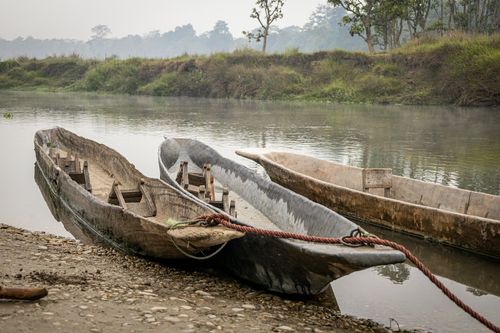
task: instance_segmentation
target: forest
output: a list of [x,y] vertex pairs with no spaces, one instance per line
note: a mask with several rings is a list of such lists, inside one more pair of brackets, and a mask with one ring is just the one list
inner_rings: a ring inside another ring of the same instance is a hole
[[143,36],[130,36],[123,38],[107,38],[111,29],[103,24],[93,27],[90,41],[18,39],[11,41],[0,40],[0,89],[22,89],[80,91],[171,96],[305,100],[351,103],[452,104],[472,106],[500,104],[500,2],[491,0],[332,0],[316,9],[303,27],[276,28],[275,23],[283,17],[284,0],[257,0],[251,15],[261,26],[244,32],[244,37],[234,39],[225,21],[217,21],[212,31],[198,35],[190,24],[165,33],[155,31]]

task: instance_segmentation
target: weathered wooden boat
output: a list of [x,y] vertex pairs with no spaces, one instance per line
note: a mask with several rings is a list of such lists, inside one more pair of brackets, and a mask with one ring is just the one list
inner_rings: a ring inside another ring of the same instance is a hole
[[493,195],[455,188],[394,175],[389,168],[358,168],[303,155],[285,152],[273,152],[262,150],[244,150],[236,153],[255,161],[262,165],[272,180],[294,191],[353,219],[372,223],[413,235],[436,241],[498,259],[500,258],[500,196]]
[[243,237],[242,233],[221,226],[207,227],[199,225],[191,225],[177,228],[177,223],[191,219],[204,214],[213,214],[213,211],[193,200],[180,191],[160,180],[146,177],[122,156],[114,150],[61,128],[36,131],[34,142],[36,157],[36,166],[44,180],[45,185],[58,200],[50,200],[55,205],[62,205],[84,227],[102,240],[122,250],[140,255],[164,259],[186,258],[185,254],[194,255],[202,251],[206,253],[218,248],[233,239]]
[[[161,178],[171,185],[183,190],[195,200],[224,214],[236,224],[257,227],[270,230],[281,230],[311,235],[338,237],[349,235],[359,229],[357,225],[336,213],[286,189],[266,179],[249,169],[220,155],[216,151],[199,141],[187,139],[167,139],[159,146],[159,162]],[[402,253],[383,247],[363,247],[355,248],[339,245],[312,244],[294,240],[287,240],[247,233],[244,237],[230,242],[216,259],[236,276],[260,285],[270,290],[290,294],[318,294],[328,286],[330,282],[352,272],[373,266],[402,262],[406,259]],[[229,196],[235,201],[235,205],[224,205],[224,198],[229,188],[230,192]],[[200,191],[193,193],[191,178],[193,183],[201,179]],[[207,169],[214,178],[214,183],[208,176],[203,186],[203,176],[207,174]],[[208,187],[214,187],[217,194],[206,195]],[[221,191],[223,199],[219,201],[215,200]],[[181,170],[187,166],[188,174]],[[189,178],[183,183],[182,176]]]

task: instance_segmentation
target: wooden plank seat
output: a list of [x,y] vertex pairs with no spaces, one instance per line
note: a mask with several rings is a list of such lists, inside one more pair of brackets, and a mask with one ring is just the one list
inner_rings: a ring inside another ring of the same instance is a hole
[[156,216],[156,207],[148,191],[144,185],[143,181],[140,182],[137,189],[121,189],[117,181],[115,180],[112,186],[111,191],[108,197],[108,203],[118,205],[135,213],[142,216],[147,217],[151,217]]
[[82,171],[80,172],[68,172],[69,177],[85,188],[87,191],[92,192],[92,190],[88,168],[88,162],[84,160],[84,165]]
[[211,165],[208,163],[204,164],[202,173],[188,172],[188,161],[181,161],[180,164],[179,170],[176,176],[176,182],[180,184],[185,190],[211,205],[226,212],[231,215],[236,217],[235,204],[234,200],[229,201],[229,189],[226,187],[223,188],[221,201],[216,200],[215,191],[215,180],[211,173]]
[[88,167],[88,162],[84,161],[82,169],[81,167],[80,161],[77,154],[73,157],[68,153],[67,157],[62,157],[58,151],[56,154],[52,148],[49,152],[49,155],[54,161],[58,167],[70,176],[70,178],[85,188],[87,191],[92,192]]

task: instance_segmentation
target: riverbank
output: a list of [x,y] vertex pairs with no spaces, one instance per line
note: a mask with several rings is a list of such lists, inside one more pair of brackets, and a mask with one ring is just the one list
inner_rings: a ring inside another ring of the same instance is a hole
[[321,52],[309,54],[292,51],[281,54],[264,55],[250,50],[241,50],[228,54],[215,54],[208,56],[185,56],[169,59],[151,59],[133,58],[125,60],[110,58],[103,60],[85,60],[76,56],[64,57],[52,57],[41,60],[22,58],[0,62],[0,89],[84,91],[126,94],[228,98],[244,98],[278,100],[300,100],[349,103],[424,104],[454,104],[466,106],[500,105],[500,34],[488,36],[455,35],[439,38],[430,38],[412,41],[390,52],[373,54],[341,51]]
[[195,270],[177,265],[166,265],[119,253],[113,250],[96,246],[84,245],[77,241],[45,234],[32,232],[0,224],[0,251],[2,255],[0,269],[0,286],[33,286],[46,287],[50,294],[41,300],[32,302],[10,301],[0,301],[0,320],[3,332],[53,332],[57,331],[88,332],[138,332],[142,331],[159,332],[207,332],[211,331],[240,332],[256,331],[339,332],[392,332],[373,322],[340,315],[322,303],[285,298],[254,289],[206,267]]

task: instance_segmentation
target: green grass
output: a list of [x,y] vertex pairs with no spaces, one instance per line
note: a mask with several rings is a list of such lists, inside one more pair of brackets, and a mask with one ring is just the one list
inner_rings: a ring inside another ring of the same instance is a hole
[[169,59],[143,59],[135,58],[124,60],[111,58],[100,61],[82,59],[77,56],[63,57],[51,57],[40,60],[23,57],[0,62],[0,89],[89,91],[124,94],[142,94],[146,95],[297,100],[309,100],[350,103],[446,104],[471,105],[500,105],[500,35],[482,36],[455,34],[440,38],[425,38],[412,41],[393,51],[371,55],[366,53],[341,51],[320,52],[308,54],[291,49],[282,54],[265,55],[257,51],[245,49],[227,53],[218,53],[208,56],[192,56],[184,55]]

